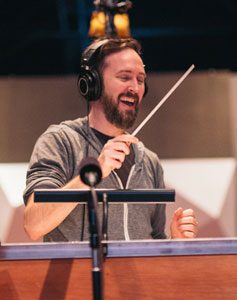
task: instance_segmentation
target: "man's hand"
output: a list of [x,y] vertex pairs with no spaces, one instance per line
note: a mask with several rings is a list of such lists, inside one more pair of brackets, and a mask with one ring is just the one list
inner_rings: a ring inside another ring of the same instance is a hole
[[125,159],[125,156],[129,154],[130,152],[130,147],[131,143],[138,143],[138,139],[135,137],[131,135],[127,134],[123,134],[109,140],[104,146],[98,158],[99,163],[100,163],[103,175],[103,178],[107,177],[111,172],[112,170],[120,168]]
[[197,235],[197,227],[198,223],[194,214],[194,211],[191,209],[183,210],[183,208],[178,208],[175,212],[172,219],[170,229],[171,233],[171,237],[172,239],[183,238],[195,238]]

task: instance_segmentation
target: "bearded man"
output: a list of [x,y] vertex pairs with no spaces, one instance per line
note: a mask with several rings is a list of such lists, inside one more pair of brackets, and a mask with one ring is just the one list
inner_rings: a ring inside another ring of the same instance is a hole
[[[163,171],[157,155],[148,149],[135,137],[127,133],[127,129],[133,126],[136,119],[139,107],[146,91],[146,74],[141,54],[141,45],[134,39],[108,39],[95,41],[83,52],[79,77],[79,90],[89,103],[89,112],[88,116],[71,121],[65,121],[58,125],[52,125],[39,138],[34,148],[27,173],[27,182],[24,194],[25,207],[25,230],[34,241],[44,236],[44,241],[73,241],[88,240],[87,214],[85,205],[74,203],[34,203],[34,189],[44,188],[57,189],[83,189],[88,187],[80,180],[79,170],[81,162],[86,156],[95,157],[99,162],[103,176],[102,181],[98,184],[97,188],[132,189],[151,189],[164,188]],[[109,204],[108,215],[108,240],[152,239],[163,239],[167,238],[165,230],[166,219],[165,214],[165,204],[128,204]],[[180,208],[175,212],[170,225],[170,238],[194,238],[197,233],[197,222],[192,209],[184,210]]]

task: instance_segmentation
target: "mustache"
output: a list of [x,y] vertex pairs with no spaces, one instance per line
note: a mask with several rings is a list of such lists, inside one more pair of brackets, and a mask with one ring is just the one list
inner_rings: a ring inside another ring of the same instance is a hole
[[134,99],[136,105],[139,101],[139,97],[138,94],[130,92],[126,92],[128,93],[121,93],[118,98],[124,97],[128,97]]

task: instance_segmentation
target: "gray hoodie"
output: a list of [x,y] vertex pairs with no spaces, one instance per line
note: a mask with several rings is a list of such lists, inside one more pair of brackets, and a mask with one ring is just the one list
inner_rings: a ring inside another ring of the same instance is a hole
[[[31,157],[27,175],[26,188],[24,192],[24,201],[26,202],[29,195],[36,189],[52,189],[61,187],[78,174],[81,161],[86,155],[98,158],[103,146],[91,129],[87,127],[87,118],[80,118],[72,121],[65,121],[58,125],[51,125],[39,138],[36,143]],[[166,238],[165,231],[165,204],[109,204],[108,221],[108,236],[109,240]],[[164,188],[163,175],[163,171],[156,154],[146,148],[140,141],[137,145],[132,145],[135,155],[135,164],[132,168],[129,175],[126,187],[123,187],[120,179],[114,171],[106,178],[101,181],[96,188],[112,188],[119,189],[123,188],[136,189],[145,189]],[[88,240],[88,231],[87,210],[85,213],[85,221],[83,217],[83,205],[78,205],[64,220],[60,225],[45,236],[43,241],[76,241],[80,240],[82,228],[84,228],[84,240]],[[101,208],[99,208],[99,217],[101,221]]]

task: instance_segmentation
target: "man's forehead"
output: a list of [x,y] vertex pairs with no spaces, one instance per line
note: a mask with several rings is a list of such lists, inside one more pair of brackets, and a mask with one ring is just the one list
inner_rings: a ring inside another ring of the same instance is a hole
[[134,67],[139,68],[144,72],[146,72],[144,70],[145,66],[139,54],[134,50],[130,48],[128,48],[121,50],[121,51],[109,54],[105,59],[105,65],[115,67],[121,70],[123,69],[126,70],[132,70],[130,69]]

